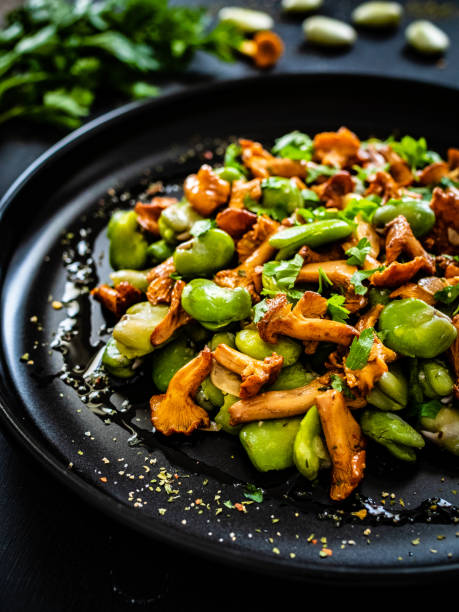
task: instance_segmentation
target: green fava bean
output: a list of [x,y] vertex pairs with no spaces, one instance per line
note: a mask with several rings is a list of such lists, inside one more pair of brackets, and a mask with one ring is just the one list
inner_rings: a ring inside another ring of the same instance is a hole
[[[450,406],[442,406],[438,401],[433,401],[423,407],[421,414],[420,423],[423,435],[438,446],[459,457],[459,410]],[[432,404],[436,405],[431,407]]]
[[267,390],[271,391],[278,390],[282,390],[295,389],[306,385],[316,378],[315,374],[306,370],[301,364],[297,362],[290,366],[283,368],[275,381]]
[[448,48],[450,43],[449,38],[442,30],[432,23],[426,20],[418,20],[410,24],[406,29],[405,33],[408,44],[421,53],[428,55],[432,55],[444,53]]
[[120,348],[113,336],[108,342],[105,348],[102,358],[102,364],[107,372],[112,375],[123,379],[132,377],[136,372],[132,367],[135,360],[127,357],[121,353]]
[[173,257],[175,266],[177,273],[186,277],[207,276],[223,268],[229,264],[233,256],[235,248],[233,239],[225,231],[218,229],[210,229],[202,234],[194,237],[190,240],[179,245],[176,249]]
[[420,449],[424,447],[425,443],[422,435],[397,415],[391,412],[383,412],[372,410],[365,410],[361,418],[360,423],[363,433],[388,449],[393,455],[401,460],[412,462],[416,460],[416,456],[415,449]]
[[173,255],[174,250],[172,246],[163,239],[150,244],[147,250],[147,255],[151,259],[153,263],[157,264],[161,263]]
[[216,349],[219,344],[225,344],[231,348],[235,348],[235,335],[230,332],[218,332],[212,336],[211,341],[210,339],[209,347],[212,351]]
[[158,221],[158,225],[161,237],[169,243],[173,244],[180,240],[184,240],[189,238],[189,232],[194,223],[204,218],[193,209],[189,202],[183,200],[165,208],[161,214]]
[[449,348],[457,336],[457,332],[449,317],[419,299],[408,298],[400,300],[393,301],[386,306],[381,313],[379,321],[379,328],[384,334],[384,343],[393,350],[403,355],[411,357],[434,358]]
[[285,216],[294,212],[295,210],[303,205],[303,199],[301,191],[298,187],[291,179],[280,177],[270,177],[263,180],[261,184],[262,190],[262,203],[265,208],[281,209],[285,211]]
[[314,482],[317,478],[319,470],[330,466],[330,458],[321,438],[321,425],[319,415],[316,406],[312,406],[308,411],[302,420],[294,442],[293,455],[294,462],[299,472],[309,480]]
[[181,300],[182,306],[187,313],[208,329],[214,331],[233,322],[249,318],[251,311],[251,297],[247,290],[241,287],[231,289],[219,286],[212,281],[205,279],[193,279],[184,288]]
[[382,410],[395,411],[400,410],[406,406],[408,401],[408,387],[406,379],[400,368],[396,366],[392,366],[390,370],[384,373],[371,391],[367,397],[367,401],[371,404]]
[[147,261],[147,252],[148,244],[139,229],[137,221],[137,214],[133,211],[116,211],[112,216],[108,225],[107,231],[107,235],[110,241],[109,253],[110,265],[115,269],[140,269],[144,268]]
[[435,215],[428,202],[421,200],[415,200],[406,198],[402,200],[389,200],[385,205],[381,206],[375,211],[372,222],[376,227],[383,226],[396,217],[400,215],[404,216],[407,220],[413,232],[416,237],[422,237],[431,230],[435,223]]
[[176,372],[194,358],[195,352],[187,344],[185,338],[178,338],[155,352],[153,362],[152,376],[154,384],[161,393],[166,393],[170,381]]
[[302,25],[303,31],[307,41],[317,45],[334,47],[349,46],[355,43],[357,35],[353,27],[342,21],[324,16],[318,15],[309,18],[304,21]]
[[273,247],[282,251],[278,254],[284,259],[300,249],[303,246],[308,246],[314,248],[345,238],[352,233],[352,227],[345,221],[338,219],[329,219],[318,221],[308,224],[289,227],[277,233],[269,240],[269,244]]
[[361,4],[352,12],[352,20],[357,25],[374,28],[395,26],[399,24],[403,12],[403,8],[398,2],[376,1],[369,1]]
[[300,416],[288,419],[277,419],[266,421],[259,421],[247,424],[241,430],[239,434],[239,438],[252,463],[257,470],[264,472],[272,470],[282,470],[294,466],[293,453],[294,442],[299,429],[302,418]]
[[153,347],[150,341],[151,334],[156,327],[166,315],[168,311],[168,305],[158,305],[154,306],[147,302],[141,302],[130,307],[114,327],[113,336],[117,341],[121,351],[124,355],[130,358],[139,357],[143,356],[153,351]]
[[224,401],[219,411],[215,417],[215,422],[220,426],[223,431],[232,435],[238,435],[243,425],[234,426],[230,425],[230,418],[229,409],[235,402],[239,401],[239,397],[229,394],[224,397]]
[[150,271],[149,269],[147,270],[119,270],[114,272],[110,274],[110,278],[112,281],[115,287],[122,282],[127,282],[139,290],[143,292],[147,290],[149,284],[148,279],[148,275]]
[[426,396],[430,398],[441,397],[449,395],[453,392],[454,382],[447,367],[439,361],[429,360],[420,363],[419,380]]
[[280,337],[276,344],[268,343],[262,340],[257,330],[246,329],[239,331],[236,335],[236,346],[238,350],[256,359],[262,360],[266,357],[271,356],[274,351],[284,358],[283,367],[291,366],[298,360],[302,352],[302,348],[301,344],[287,337]]

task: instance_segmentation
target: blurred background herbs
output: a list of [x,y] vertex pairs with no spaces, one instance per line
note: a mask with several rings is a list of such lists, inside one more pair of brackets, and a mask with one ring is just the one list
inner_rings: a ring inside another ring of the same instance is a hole
[[176,73],[184,70],[198,50],[212,54],[224,61],[231,61],[244,38],[232,24],[221,22],[212,28],[206,9],[188,6],[171,6],[168,0],[78,0],[72,4],[67,0],[28,0],[24,5],[11,11],[5,16],[3,28],[0,32],[0,123],[19,117],[55,124],[71,130],[78,127],[89,113],[95,100],[99,97],[115,94],[121,100],[139,99],[154,96],[159,92],[153,80],[163,73]]

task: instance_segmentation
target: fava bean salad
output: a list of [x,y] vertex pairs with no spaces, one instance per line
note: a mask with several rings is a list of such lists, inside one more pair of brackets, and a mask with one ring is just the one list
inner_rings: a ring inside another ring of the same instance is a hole
[[101,360],[106,371],[116,379],[135,379],[141,368],[151,378],[150,418],[158,435],[188,436],[197,430],[221,430],[238,437],[252,464],[261,472],[295,467],[306,479],[315,482],[320,470],[330,470],[330,499],[345,500],[364,478],[367,448],[381,445],[400,462],[414,462],[427,443],[459,456],[459,149],[449,149],[444,157],[428,149],[425,139],[362,140],[344,126],[336,132],[320,132],[312,138],[296,130],[277,139],[269,150],[260,143],[243,138],[227,146],[222,163],[203,165],[185,179],[181,200],[159,192],[137,203],[133,209],[114,211],[108,226],[111,281],[94,288],[91,294],[117,319]]

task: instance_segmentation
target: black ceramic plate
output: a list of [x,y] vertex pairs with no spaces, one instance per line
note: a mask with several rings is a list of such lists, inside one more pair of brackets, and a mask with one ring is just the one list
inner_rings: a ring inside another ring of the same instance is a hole
[[[90,503],[145,534],[219,560],[283,577],[322,580],[410,581],[420,576],[439,577],[458,570],[459,540],[455,536],[455,492],[459,487],[459,471],[455,459],[428,448],[417,466],[407,468],[394,463],[375,449],[370,449],[367,475],[359,495],[340,507],[328,503],[327,479],[313,490],[292,472],[261,476],[250,465],[237,440],[220,433],[199,433],[186,440],[165,440],[152,434],[145,403],[150,391],[148,374],[133,390],[122,386],[109,393],[96,385],[90,388],[83,374],[101,346],[100,325],[104,323],[100,308],[83,290],[108,278],[104,229],[111,206],[128,206],[150,183],[161,179],[170,190],[213,153],[215,161],[230,138],[241,136],[258,139],[270,146],[274,138],[296,128],[312,134],[346,125],[362,138],[400,133],[426,137],[431,148],[444,152],[448,146],[459,145],[459,127],[456,120],[459,97],[458,91],[411,82],[355,76],[304,76],[286,75],[212,85],[113,112],[79,130],[54,147],[21,177],[2,201],[0,229],[2,283],[1,304],[1,418],[41,463]],[[262,503],[247,498],[246,482],[266,490]],[[51,346],[56,337],[66,346],[66,356]],[[51,301],[69,299],[63,309],[54,309]]]

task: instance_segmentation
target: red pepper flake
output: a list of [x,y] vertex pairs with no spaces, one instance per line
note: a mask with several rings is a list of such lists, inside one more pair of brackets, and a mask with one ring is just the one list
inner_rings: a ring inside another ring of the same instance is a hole
[[327,548],[322,548],[320,552],[320,556],[323,557],[325,557],[332,556],[333,552],[331,549]]
[[202,499],[199,498],[195,500],[195,504],[198,505],[200,505],[202,503]]
[[235,503],[233,507],[237,509],[238,511],[243,512],[247,512],[246,508],[244,507],[242,503]]
[[203,154],[204,159],[209,160],[213,159],[213,152],[209,150],[207,152],[206,150]]
[[105,483],[107,482],[107,478],[105,477],[101,477],[100,480]]
[[312,539],[311,542],[313,545],[317,544],[317,539]]
[[179,476],[176,472],[174,475],[175,480],[176,479],[180,478],[179,477]]

